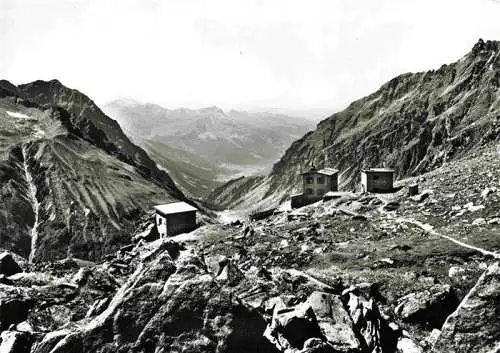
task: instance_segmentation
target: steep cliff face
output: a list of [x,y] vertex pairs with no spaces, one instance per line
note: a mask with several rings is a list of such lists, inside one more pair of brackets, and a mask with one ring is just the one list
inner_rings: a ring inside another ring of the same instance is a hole
[[[156,203],[185,198],[166,173],[159,170],[143,150],[133,145],[121,131],[115,122],[103,114],[90,100],[80,93],[66,88],[57,82],[38,82],[18,88],[2,80],[0,88],[0,248],[11,249],[31,260],[63,258],[68,255],[89,259],[97,259],[129,241],[130,234],[138,217]],[[63,92],[73,92],[71,97]]]
[[358,187],[360,169],[364,167],[386,166],[395,168],[399,178],[423,173],[461,156],[480,146],[500,138],[500,42],[480,40],[467,55],[456,62],[431,71],[398,76],[384,85],[375,93],[354,102],[344,110],[329,117],[318,124],[317,129],[293,143],[280,160],[274,165],[270,176],[271,180],[266,197],[289,194],[298,184],[297,175],[313,165],[335,167],[341,169],[340,188],[351,189]]

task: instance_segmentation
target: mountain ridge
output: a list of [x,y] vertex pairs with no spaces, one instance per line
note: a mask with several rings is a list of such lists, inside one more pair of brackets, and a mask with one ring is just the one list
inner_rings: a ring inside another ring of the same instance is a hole
[[95,260],[129,242],[134,223],[156,203],[187,199],[175,185],[166,172],[160,170],[144,151],[132,143],[115,122],[108,117],[85,95],[62,85],[59,81],[36,81],[31,84],[16,86],[2,80],[0,87],[0,155],[1,204],[0,211],[3,216],[0,222],[0,247],[11,249],[33,261],[71,256]]
[[[106,150],[109,153],[128,163],[132,164],[142,172],[148,174],[160,183],[166,184],[177,197],[183,198],[183,194],[177,194],[173,182],[165,172],[159,170],[143,149],[133,144],[123,132],[117,121],[109,117],[87,96],[77,90],[67,88],[59,80],[44,81],[39,80],[19,86],[19,90],[30,100],[39,104],[62,108],[73,114],[73,119],[66,119],[65,123],[70,131]],[[99,133],[100,130],[105,134]]]
[[[341,170],[340,185],[343,189],[354,190],[359,183],[359,171],[364,167],[383,166],[395,167],[398,178],[420,174],[471,151],[477,146],[499,139],[500,101],[499,97],[500,75],[500,42],[479,40],[468,54],[452,64],[442,65],[439,69],[423,72],[402,74],[384,84],[375,92],[351,103],[347,108],[319,122],[315,130],[292,143],[280,160],[274,164],[271,172],[264,181],[269,185],[266,192],[261,195],[260,206],[272,206],[264,199],[283,200],[292,192],[299,190],[297,175],[313,166],[331,166]],[[217,195],[211,195],[220,206],[245,207],[244,197],[217,199]],[[245,190],[239,190],[236,194],[245,195]]]

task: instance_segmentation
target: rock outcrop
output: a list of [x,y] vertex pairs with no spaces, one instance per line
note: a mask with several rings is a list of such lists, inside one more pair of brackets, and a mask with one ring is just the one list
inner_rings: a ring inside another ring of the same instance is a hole
[[19,323],[23,321],[27,318],[31,308],[33,307],[32,291],[26,288],[20,289],[11,286],[0,284],[0,331],[8,329],[10,325]]
[[267,343],[262,336],[266,323],[260,314],[239,302],[228,286],[222,286],[207,272],[203,263],[196,255],[187,250],[179,251],[178,244],[162,241],[160,245],[148,253],[143,252],[135,270],[126,281],[107,302],[96,304],[85,318],[74,322],[70,322],[62,327],[45,335],[34,343],[31,349],[33,353],[81,351],[86,352],[133,352],[137,351],[152,352],[253,352],[257,351],[266,352]]
[[500,348],[500,270],[499,263],[495,263],[488,268],[471,291],[467,295],[453,314],[448,317],[443,326],[441,332],[434,347],[434,352],[451,353],[466,353],[470,352],[483,353],[498,352]]
[[30,353],[32,338],[29,334],[24,332],[10,331],[3,331],[0,336],[0,352],[5,353]]
[[314,291],[306,300],[295,306],[287,306],[281,299],[275,298],[271,302],[274,306],[273,313],[264,335],[280,352],[372,352],[395,352],[397,343],[401,333],[390,326],[388,321],[381,315],[373,298],[367,299],[357,293],[351,291],[346,293],[343,297],[326,292]]
[[459,301],[453,289],[448,285],[434,285],[428,289],[417,293],[411,293],[399,299],[398,304],[395,309],[395,313],[405,322],[416,324],[420,324],[430,328],[440,328],[448,316],[455,310],[459,303]]

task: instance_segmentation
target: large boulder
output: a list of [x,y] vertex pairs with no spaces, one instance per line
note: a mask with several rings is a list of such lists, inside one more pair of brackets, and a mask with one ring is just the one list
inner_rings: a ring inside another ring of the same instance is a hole
[[408,337],[400,337],[397,343],[397,353],[422,353],[422,348],[416,344],[413,340]]
[[6,276],[10,276],[23,271],[22,270],[21,268],[13,258],[12,255],[8,252],[4,252],[0,254],[0,274],[2,274]]
[[475,353],[500,352],[500,268],[499,263],[495,263],[488,268],[464,299],[455,312],[448,317],[443,326],[434,348],[435,352],[458,353],[464,353],[473,352]]
[[30,310],[33,306],[32,294],[29,293],[28,290],[0,284],[0,331],[8,329],[11,324],[16,324],[26,319]]
[[29,353],[31,346],[32,342],[32,338],[29,333],[24,332],[10,331],[3,331],[0,336],[0,353]]
[[313,310],[310,306],[304,305],[296,306],[298,307],[275,310],[271,323],[266,329],[264,335],[279,351],[283,351],[287,349],[303,349],[306,341],[311,338],[317,338],[324,341],[324,337],[320,328]]
[[380,312],[376,303],[371,295],[363,295],[359,288],[354,288],[354,290],[350,289],[343,293],[344,302],[346,302],[348,313],[352,320],[354,330],[361,341],[362,351],[373,352],[395,352],[398,338],[400,333],[398,329],[394,329],[387,320]]
[[226,283],[230,286],[235,286],[244,278],[244,274],[232,260],[228,260],[221,262],[219,272],[216,278],[217,281],[221,283]]
[[315,291],[303,302],[294,307],[288,308],[282,305],[276,305],[271,322],[266,329],[265,337],[280,351],[294,350],[304,352],[353,352],[362,349],[353,329],[353,324],[339,296],[323,292]]
[[411,293],[399,299],[398,304],[395,309],[395,313],[405,322],[413,324],[419,324],[428,328],[440,328],[448,316],[457,308],[459,301],[454,290],[448,285],[437,284],[424,291]]
[[331,346],[338,351],[342,352],[347,351],[356,350],[360,348],[360,344],[353,329],[353,323],[348,313],[345,309],[341,300],[340,296],[317,291],[312,293],[303,305],[311,307],[316,316],[318,323],[323,335]]

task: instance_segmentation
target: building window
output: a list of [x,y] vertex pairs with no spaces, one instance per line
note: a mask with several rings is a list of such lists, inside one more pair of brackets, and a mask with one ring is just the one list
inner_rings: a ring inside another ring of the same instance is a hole
[[314,182],[314,178],[309,176],[305,178],[307,179],[306,180],[307,184],[313,184]]
[[322,176],[321,176],[317,178],[317,183],[320,184],[324,184],[325,180],[326,179]]
[[325,194],[324,189],[318,189],[317,191],[317,195],[324,195]]
[[306,191],[307,196],[308,195],[312,195],[313,193],[313,189],[311,188],[307,188]]
[[159,225],[163,224],[162,223],[162,219],[163,218],[159,217],[158,222]]

